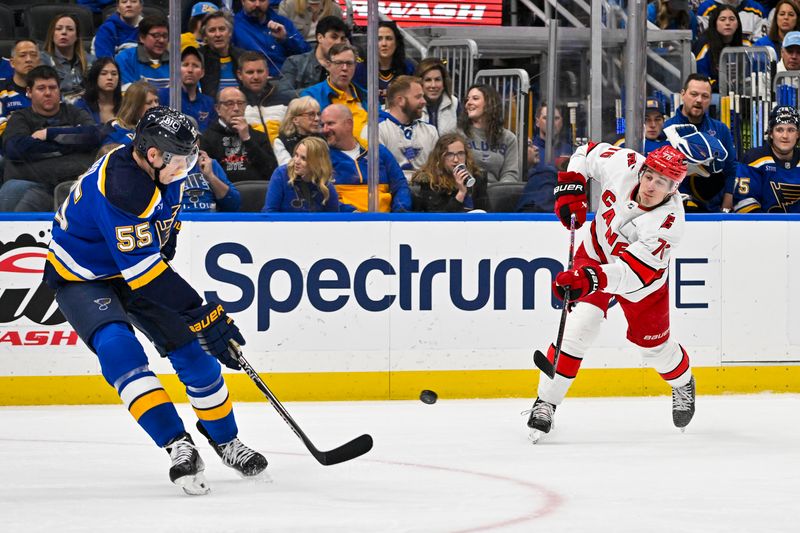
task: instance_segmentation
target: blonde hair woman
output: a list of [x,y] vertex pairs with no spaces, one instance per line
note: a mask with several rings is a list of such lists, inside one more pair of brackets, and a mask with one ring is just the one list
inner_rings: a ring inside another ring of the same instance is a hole
[[318,212],[322,211],[339,212],[338,195],[331,182],[332,168],[327,142],[318,137],[311,136],[300,140],[295,147],[293,157],[289,163],[278,167],[271,177],[262,212]]
[[84,84],[87,73],[95,59],[94,55],[84,52],[80,38],[80,23],[76,15],[66,13],[58,15],[52,19],[48,29],[41,57],[42,64],[54,67],[58,72],[62,97],[68,100],[75,98],[84,92]]
[[300,140],[309,136],[319,136],[321,131],[320,120],[320,105],[315,99],[309,96],[292,99],[280,125],[278,135],[273,143],[273,149],[278,165],[288,164],[291,159],[294,149]]
[[110,124],[112,129],[101,144],[116,143],[130,145],[132,141],[136,126],[143,115],[150,109],[159,105],[157,90],[144,80],[130,84],[127,91],[123,96],[118,115]]
[[343,12],[336,0],[283,0],[279,5],[278,13],[290,19],[294,24],[299,33],[309,42],[316,42],[316,30],[317,22],[322,18],[328,16],[335,16],[344,19]]

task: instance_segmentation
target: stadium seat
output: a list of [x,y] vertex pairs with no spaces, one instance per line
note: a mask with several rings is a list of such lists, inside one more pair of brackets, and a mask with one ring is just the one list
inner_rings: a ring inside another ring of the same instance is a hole
[[246,180],[233,183],[240,194],[241,200],[240,212],[260,212],[265,203],[266,193],[269,185],[269,181],[253,180]]
[[7,5],[0,4],[0,39],[7,40],[13,40],[16,36],[16,29],[15,18],[13,10],[6,6]]
[[489,184],[487,190],[489,202],[490,212],[515,212],[515,208],[524,189],[526,183],[518,182],[510,182],[508,183],[493,183]]
[[57,211],[61,206],[69,194],[71,188],[75,181],[76,180],[69,180],[59,184],[55,187],[53,195],[54,197],[54,210]]
[[11,53],[15,45],[16,41],[15,39],[0,39],[0,58],[10,58]]
[[87,8],[81,5],[73,4],[45,4],[32,6],[25,11],[24,18],[26,21],[30,37],[40,42],[44,42],[50,23],[55,16],[62,14],[75,14],[80,22],[81,30],[80,38],[83,40],[91,39],[95,32],[92,12]]

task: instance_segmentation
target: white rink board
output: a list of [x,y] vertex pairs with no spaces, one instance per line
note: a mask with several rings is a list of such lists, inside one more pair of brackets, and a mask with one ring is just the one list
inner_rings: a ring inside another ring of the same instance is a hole
[[[506,219],[454,221],[416,217],[410,220],[332,221],[287,220],[272,221],[244,218],[214,222],[195,220],[184,222],[174,267],[208,298],[213,296],[225,302],[246,336],[248,359],[263,372],[301,372],[514,369],[532,368],[531,350],[547,346],[555,336],[561,311],[552,306],[549,268],[564,268],[569,234],[556,222]],[[800,226],[787,219],[747,221],[739,216],[733,220],[689,221],[683,242],[674,253],[670,274],[673,336],[691,352],[694,366],[716,366],[732,362],[784,362],[800,360],[800,333],[796,331],[798,311],[788,303],[800,296],[800,282],[791,273],[799,271]],[[99,374],[97,362],[81,343],[32,346],[25,336],[33,331],[52,336],[56,330],[70,332],[67,324],[41,325],[23,316],[0,324],[0,376]],[[626,340],[623,313],[614,308],[585,368],[631,368],[641,366],[637,352]],[[33,235],[42,247],[50,237],[46,221],[4,222],[0,222],[0,243],[14,242],[21,234]],[[40,273],[15,274],[0,269],[0,309],[10,301],[5,291],[36,286]],[[498,265],[533,261],[538,270],[528,273],[525,285],[520,269],[498,274]],[[337,311],[324,311],[309,298],[310,284],[326,302],[347,298]],[[483,299],[470,310],[460,309],[451,296],[451,289],[465,300]],[[381,310],[368,310],[358,301],[377,300],[393,298],[389,305],[373,304]],[[297,295],[302,294],[290,311],[282,312],[278,303]],[[152,358],[156,372],[170,371],[163,360]],[[327,267],[321,273],[311,271],[314,265]],[[478,283],[480,269],[484,271],[484,283]],[[504,310],[498,297],[506,294]],[[496,287],[505,280],[505,292]]]

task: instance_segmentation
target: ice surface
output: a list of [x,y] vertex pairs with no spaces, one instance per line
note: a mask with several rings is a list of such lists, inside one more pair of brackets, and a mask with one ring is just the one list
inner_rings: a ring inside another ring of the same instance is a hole
[[528,440],[523,411],[533,400],[441,400],[433,406],[411,401],[320,403],[288,403],[287,408],[319,448],[329,450],[366,431],[374,436],[375,448],[363,458],[331,467],[320,466],[267,403],[235,404],[241,439],[269,457],[272,484],[241,480],[221,462],[194,428],[194,416],[187,404],[178,407],[206,462],[211,494],[190,498],[168,480],[169,461],[120,406],[9,407],[0,409],[0,532],[264,532],[449,532],[482,531],[561,533],[566,532],[800,532],[800,395],[766,395],[698,397],[696,417],[683,435],[671,425],[670,397],[619,399],[569,399],[556,411],[556,429],[534,446]]

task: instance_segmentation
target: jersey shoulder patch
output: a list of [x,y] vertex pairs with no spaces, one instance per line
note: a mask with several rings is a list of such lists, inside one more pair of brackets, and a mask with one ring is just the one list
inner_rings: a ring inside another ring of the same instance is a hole
[[109,160],[100,179],[103,184],[102,190],[108,201],[116,207],[139,218],[148,218],[156,205],[160,202],[161,194],[153,179],[142,170],[131,157],[131,152],[127,149],[120,149],[109,155]]

